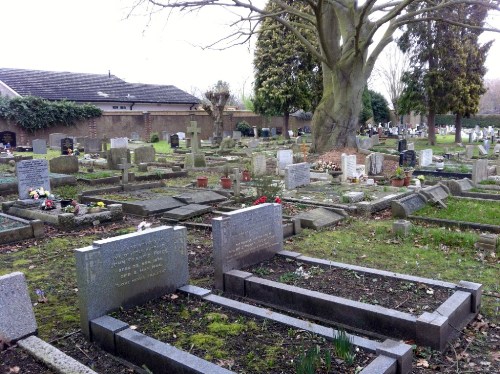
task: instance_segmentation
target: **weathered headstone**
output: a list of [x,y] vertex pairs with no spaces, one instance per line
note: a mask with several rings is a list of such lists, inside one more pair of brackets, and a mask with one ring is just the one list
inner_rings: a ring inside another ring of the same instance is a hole
[[102,149],[102,140],[98,138],[86,138],[84,141],[84,151],[87,153],[91,153],[100,152]]
[[187,132],[192,141],[191,140],[191,145],[192,153],[196,153],[199,151],[201,138],[200,140],[199,138],[199,134],[201,134],[201,128],[197,127],[197,122],[195,121],[190,121],[190,126],[187,128]]
[[180,226],[174,227],[162,226],[144,231],[96,241],[90,246],[75,250],[79,305],[82,331],[87,337],[89,333],[89,322],[113,310],[123,307],[128,307],[140,304],[174,291],[179,287],[188,283],[188,262],[186,246],[187,238],[186,228]]
[[415,167],[416,163],[416,152],[411,150],[407,150],[403,152],[400,155],[399,165],[403,167]]
[[60,133],[51,133],[53,134],[49,134],[49,147],[52,149],[59,150],[61,145],[61,139],[65,138],[68,136],[66,134]]
[[189,153],[185,155],[185,161],[184,166],[185,168],[200,167],[207,167],[205,155],[202,153]]
[[179,136],[177,134],[173,134],[171,135],[170,136],[170,144],[171,148],[178,148],[180,143],[179,140]]
[[60,147],[61,155],[68,155],[73,153],[74,149],[74,142],[72,138],[67,137],[60,140]]
[[465,150],[465,156],[467,159],[471,159],[473,157],[474,153],[474,151],[475,145],[466,145]]
[[183,132],[177,132],[176,135],[177,135],[179,140],[184,140],[186,138],[186,134]]
[[266,158],[264,154],[256,154],[252,155],[252,166],[253,174],[257,176],[266,174]]
[[378,175],[382,174],[383,170],[384,156],[382,153],[371,153],[365,160],[365,168],[368,172],[368,175]]
[[111,148],[107,153],[107,165],[108,169],[113,170],[119,170],[118,164],[121,163],[122,158],[126,158],[129,163],[130,161],[130,150],[126,148]]
[[339,209],[318,208],[305,212],[300,213],[295,217],[300,221],[301,227],[313,229],[315,230],[333,225],[347,218],[347,214],[343,210]]
[[226,213],[221,217],[212,219],[212,228],[215,274],[216,288],[223,289],[223,274],[228,271],[252,265],[269,259],[283,249],[282,205],[274,204],[262,204]]
[[11,147],[14,148],[17,146],[16,135],[16,133],[11,131],[3,131],[1,132],[0,133],[0,143],[3,143],[5,147],[5,145],[10,144]]
[[278,150],[277,155],[278,163],[278,167],[280,171],[285,169],[285,167],[291,164],[293,164],[293,151],[288,149],[286,150]]
[[166,143],[170,143],[170,135],[168,131],[162,131],[162,140],[168,142]]
[[357,136],[356,139],[356,144],[358,149],[362,149],[366,150],[371,148],[372,146],[372,139],[369,137],[366,138],[364,137]]
[[450,194],[450,190],[449,189],[446,185],[439,183],[435,185],[423,188],[420,192],[423,196],[425,196],[428,201],[433,201],[433,202],[446,200]]
[[126,159],[125,157],[121,159],[121,163],[117,165],[120,170],[122,170],[122,176],[121,180],[122,184],[128,184],[128,171],[131,167],[132,165],[127,162],[127,157]]
[[343,196],[348,202],[349,203],[355,203],[363,201],[365,196],[364,192],[358,191],[349,191],[345,193],[344,192]]
[[343,173],[342,176],[342,180],[343,182],[347,181],[348,178],[352,178],[356,176],[356,155],[350,155],[342,154],[341,157],[341,168]]
[[462,178],[464,179],[456,180],[449,180],[445,182],[449,189],[451,194],[454,195],[460,195],[464,192],[470,191],[474,186],[474,185],[471,180],[467,178]]
[[232,134],[232,138],[236,141],[240,141],[242,136],[242,135],[241,131],[233,131]]
[[136,132],[132,132],[131,135],[131,140],[138,141],[136,140],[140,140],[140,135]]
[[152,146],[146,146],[144,147],[139,147],[135,149],[134,150],[134,162],[137,166],[141,163],[145,163],[154,162],[155,160],[155,148]]
[[47,144],[45,140],[46,139],[36,139],[32,141],[33,153],[36,154],[47,154]]
[[421,209],[425,206],[427,202],[427,198],[423,195],[419,193],[417,193],[404,197],[398,200],[391,201],[391,208],[393,217],[398,218],[405,218],[409,216],[414,212]]
[[472,181],[475,185],[476,184],[488,178],[488,160],[484,159],[486,160],[477,160],[473,163],[472,172]]
[[479,144],[478,147],[479,153],[482,155],[488,155],[488,152],[483,145]]
[[415,148],[415,145],[412,141],[411,143],[408,143],[407,146],[407,150],[413,150],[414,152]]
[[75,156],[60,156],[49,160],[49,164],[50,172],[52,173],[67,174],[71,174],[79,172],[78,158]]
[[258,147],[260,143],[259,140],[258,140],[254,138],[255,139],[253,139],[248,142],[248,146],[250,149],[254,149]]
[[310,167],[309,163],[305,163],[291,164],[285,167],[285,175],[284,180],[285,184],[285,188],[289,190],[297,187],[306,185],[310,184]]
[[47,160],[41,159],[35,159],[31,160],[24,160],[16,163],[16,170],[18,182],[18,191],[20,199],[29,199],[29,189],[36,189],[42,187],[45,191],[50,191],[49,165]]
[[489,152],[490,146],[490,140],[488,139],[484,139],[483,141],[483,145],[487,153]]
[[[381,135],[378,134],[373,134],[371,138],[371,142],[372,146],[375,146],[380,144],[379,136]],[[381,128],[378,130],[382,130]]]
[[496,144],[493,150],[494,155],[495,154],[499,154],[500,152],[500,143]]
[[111,138],[110,141],[110,147],[111,149],[116,148],[128,148],[128,138],[124,137],[120,137],[122,138]]
[[425,149],[420,151],[419,160],[419,166],[422,167],[428,166],[432,164],[433,157],[433,153],[432,149]]
[[36,333],[37,329],[37,325],[34,314],[32,304],[30,299],[24,274],[20,272],[14,272],[0,277],[0,337],[4,343],[13,342],[32,334]]

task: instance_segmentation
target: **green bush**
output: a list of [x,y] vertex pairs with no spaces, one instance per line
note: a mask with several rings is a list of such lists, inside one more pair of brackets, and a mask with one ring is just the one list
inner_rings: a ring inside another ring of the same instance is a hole
[[[491,115],[480,115],[472,116],[469,118],[462,118],[461,122],[463,128],[474,128],[477,124],[481,127],[486,127],[490,126],[495,127],[500,127],[500,115],[493,114]],[[435,121],[436,125],[455,125],[455,115],[436,115]]]
[[241,132],[243,136],[253,136],[253,129],[248,122],[244,121],[239,121],[236,126],[236,130]]
[[155,133],[151,133],[150,138],[150,142],[152,143],[156,143],[160,141],[158,133],[154,132]]

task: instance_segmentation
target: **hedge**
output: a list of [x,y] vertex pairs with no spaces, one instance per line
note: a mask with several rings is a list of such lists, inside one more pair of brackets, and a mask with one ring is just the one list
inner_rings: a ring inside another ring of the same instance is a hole
[[[491,115],[478,115],[468,118],[462,118],[461,122],[463,128],[474,128],[477,124],[481,127],[486,127],[491,126],[494,128],[500,128],[500,114],[493,114]],[[450,125],[450,126],[455,124],[455,115],[436,115],[435,122],[436,126],[441,125]]]

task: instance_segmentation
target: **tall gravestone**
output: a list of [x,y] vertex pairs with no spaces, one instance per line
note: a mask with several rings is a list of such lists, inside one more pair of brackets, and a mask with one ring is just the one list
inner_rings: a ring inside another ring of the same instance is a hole
[[342,154],[341,157],[342,180],[344,182],[348,180],[348,178],[352,178],[356,176],[356,155],[350,155]]
[[285,184],[285,188],[289,190],[300,186],[304,186],[310,184],[310,167],[309,163],[304,162],[304,163],[293,164],[286,166],[285,171],[285,175],[284,180]]
[[474,153],[474,151],[475,145],[466,145],[465,154],[465,158],[470,159],[473,157]]
[[65,138],[68,136],[66,134],[62,133],[51,133],[53,134],[49,134],[49,147],[54,150],[59,150],[61,145],[61,139]]
[[20,272],[16,272],[0,276],[0,336],[5,343],[16,341],[29,335],[36,333],[37,329],[37,325],[34,314],[33,309],[24,274]]
[[407,143],[406,139],[402,139],[398,141],[398,152],[400,152],[400,153],[406,150],[407,150]]
[[419,164],[420,167],[423,167],[431,165],[433,160],[433,153],[432,149],[425,149],[420,151]]
[[171,148],[179,148],[179,144],[180,144],[179,140],[179,136],[176,134],[172,134],[170,137],[170,144]]
[[33,153],[36,154],[47,154],[47,144],[45,140],[46,139],[36,139],[32,141]]
[[266,174],[266,158],[264,154],[256,154],[252,155],[252,166],[253,174],[257,176]]
[[41,159],[34,159],[30,160],[24,160],[16,163],[16,170],[18,182],[18,189],[19,199],[29,199],[29,189],[36,189],[41,187],[45,190],[50,191],[49,165],[47,160]]
[[412,150],[407,150],[401,153],[400,154],[399,165],[403,167],[415,167],[416,163],[416,152]]
[[67,137],[60,140],[60,147],[61,155],[67,155],[72,154],[72,153],[74,149],[74,142],[72,138]]
[[484,159],[485,160],[481,159],[482,160],[477,160],[473,163],[472,172],[472,181],[475,185],[476,184],[488,178],[488,160]]
[[4,146],[8,144],[13,148],[15,148],[17,145],[16,137],[16,133],[11,131],[4,131],[0,132],[0,143],[4,144]]
[[283,249],[282,204],[270,204],[266,203],[223,214],[224,216],[212,219],[212,228],[215,274],[216,288],[223,289],[223,274],[228,271],[245,267],[267,260]]
[[75,250],[79,306],[82,332],[89,337],[89,322],[121,307],[132,307],[174,291],[179,287],[188,284],[187,232],[186,228],[179,226],[174,227],[162,226],[144,231],[96,241],[90,246]]
[[365,160],[365,169],[370,176],[382,174],[383,170],[384,156],[382,153],[371,153]]
[[287,165],[293,164],[293,151],[291,150],[279,150],[277,153],[278,165],[279,171],[280,171],[284,170]]

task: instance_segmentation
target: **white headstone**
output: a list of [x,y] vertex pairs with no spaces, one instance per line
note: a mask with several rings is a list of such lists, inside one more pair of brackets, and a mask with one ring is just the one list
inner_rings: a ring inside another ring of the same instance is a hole
[[483,145],[479,144],[481,145],[478,145],[478,149],[481,155],[487,155],[488,153],[488,152]]
[[293,164],[293,151],[291,150],[278,150],[277,155],[278,162],[278,166],[279,170],[284,170],[287,165]]
[[261,154],[255,154],[252,156],[252,160],[253,174],[256,175],[265,175],[266,173],[266,159],[265,155]]
[[342,154],[341,159],[341,168],[343,173],[342,176],[342,181],[347,181],[348,178],[352,178],[356,176],[356,155],[350,155]]
[[120,137],[122,138],[111,138],[110,141],[110,147],[113,148],[128,148],[128,138],[124,137]]
[[431,165],[433,160],[433,153],[432,149],[425,149],[420,151],[419,164],[420,167],[423,167]]
[[185,139],[186,135],[184,132],[178,132],[176,133],[179,137],[179,140],[181,140]]

